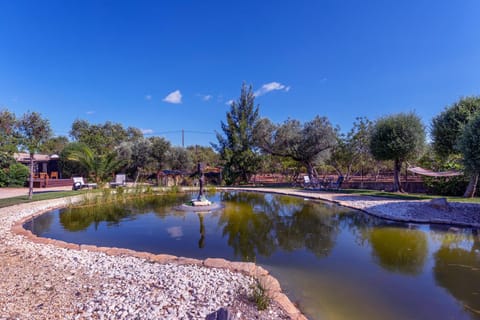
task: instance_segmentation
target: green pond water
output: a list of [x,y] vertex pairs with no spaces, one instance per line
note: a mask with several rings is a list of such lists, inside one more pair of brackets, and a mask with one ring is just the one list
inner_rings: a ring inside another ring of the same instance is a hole
[[192,195],[144,198],[117,204],[92,207],[55,210],[26,223],[25,227],[40,236],[58,239],[74,243],[121,247],[156,253],[165,253],[194,258],[219,257],[237,261],[253,261],[269,270],[280,282],[284,291],[310,319],[480,319],[480,236],[478,230],[455,228],[444,226],[394,223],[336,205],[293,197],[257,193],[231,192],[210,195],[208,199],[225,204],[223,209],[209,213],[175,211],[174,207],[189,199]]

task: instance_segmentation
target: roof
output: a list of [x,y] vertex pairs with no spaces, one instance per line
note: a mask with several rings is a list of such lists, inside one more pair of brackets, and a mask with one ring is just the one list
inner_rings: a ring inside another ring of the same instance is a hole
[[[52,156],[44,154],[34,154],[34,161],[39,162],[47,162],[51,160],[52,159],[58,159],[58,156],[56,155],[52,155]],[[30,160],[30,154],[28,153],[14,153],[13,156],[16,161],[21,162],[29,162]]]

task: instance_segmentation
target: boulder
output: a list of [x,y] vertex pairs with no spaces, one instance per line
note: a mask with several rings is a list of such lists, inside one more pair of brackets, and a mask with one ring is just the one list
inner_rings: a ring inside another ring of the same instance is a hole
[[432,199],[429,203],[429,205],[433,208],[444,211],[450,211],[450,206],[446,198],[435,198],[437,199]]

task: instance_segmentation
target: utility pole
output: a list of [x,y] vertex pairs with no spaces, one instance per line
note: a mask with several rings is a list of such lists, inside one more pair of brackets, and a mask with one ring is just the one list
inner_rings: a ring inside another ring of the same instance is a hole
[[184,129],[182,129],[182,146],[184,149]]

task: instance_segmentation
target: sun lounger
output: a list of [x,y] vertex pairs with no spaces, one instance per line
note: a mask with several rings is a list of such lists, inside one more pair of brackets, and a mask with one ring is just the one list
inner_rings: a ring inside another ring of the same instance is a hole
[[115,180],[114,182],[110,182],[110,187],[114,188],[118,186],[125,186],[126,184],[126,175],[124,174],[118,174],[115,176]]
[[97,184],[95,183],[85,183],[83,177],[73,177],[73,183],[72,190],[77,190],[85,188],[97,188]]

